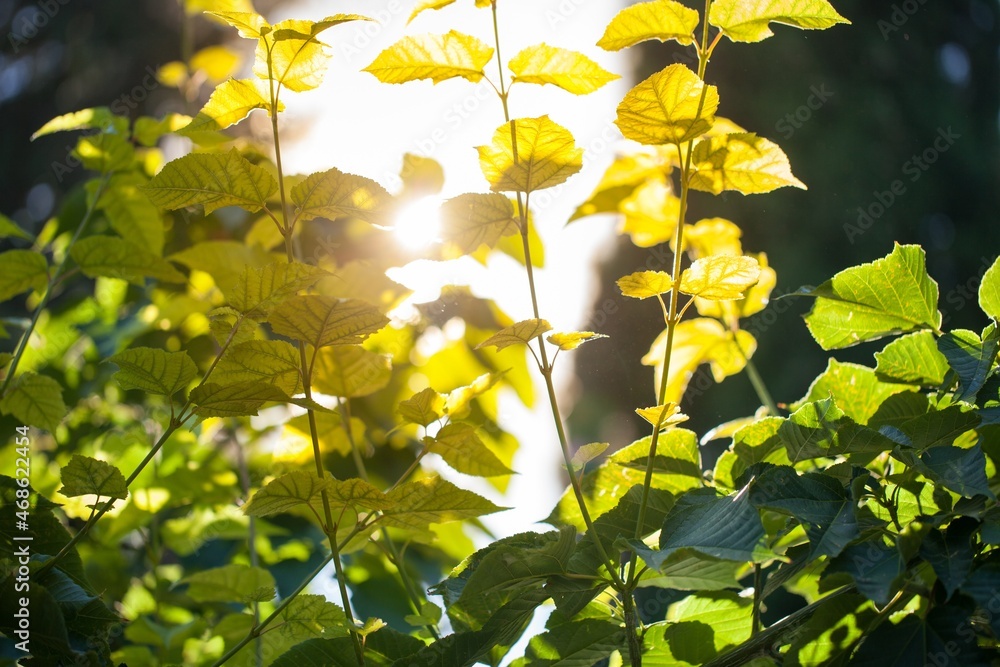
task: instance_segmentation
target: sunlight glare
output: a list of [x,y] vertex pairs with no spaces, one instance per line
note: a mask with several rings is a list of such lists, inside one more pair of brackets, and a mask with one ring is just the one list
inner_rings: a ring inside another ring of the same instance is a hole
[[440,206],[441,200],[437,197],[427,196],[416,200],[402,208],[398,213],[395,220],[394,231],[397,238],[407,249],[416,250],[424,248],[437,240],[441,229]]

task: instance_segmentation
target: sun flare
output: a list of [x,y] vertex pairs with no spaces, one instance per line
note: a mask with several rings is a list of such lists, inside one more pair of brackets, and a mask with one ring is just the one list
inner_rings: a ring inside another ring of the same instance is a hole
[[427,196],[416,200],[401,208],[395,219],[394,232],[399,242],[409,249],[416,250],[424,248],[437,241],[441,228],[440,205],[440,198],[432,196]]

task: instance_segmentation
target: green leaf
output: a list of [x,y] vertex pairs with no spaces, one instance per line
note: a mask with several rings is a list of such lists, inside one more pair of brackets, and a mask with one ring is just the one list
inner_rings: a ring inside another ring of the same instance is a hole
[[832,397],[838,407],[850,418],[860,424],[867,424],[890,396],[903,392],[909,391],[910,388],[893,383],[883,381],[877,376],[877,371],[857,364],[841,362],[831,358],[826,368],[812,383],[806,396],[790,406],[795,411],[806,403]]
[[380,53],[372,63],[362,70],[370,73],[384,83],[402,83],[422,79],[431,79],[435,84],[451,78],[462,77],[474,83],[478,82],[484,77],[484,69],[493,56],[494,49],[473,36],[451,30],[447,34],[433,35],[429,34],[405,37]]
[[795,463],[813,458],[846,455],[850,461],[859,465],[866,464],[883,452],[892,450],[897,443],[878,431],[858,424],[843,413],[831,398],[807,403],[794,412],[778,429],[779,438],[784,442],[789,459]]
[[165,282],[178,283],[186,282],[186,277],[171,264],[157,255],[126,240],[110,236],[93,236],[80,240],[72,246],[70,255],[87,277],[109,277],[121,279],[136,283],[147,277]]
[[415,394],[411,398],[401,401],[397,408],[398,413],[407,421],[425,427],[441,418],[443,400],[441,395],[433,389],[428,387]]
[[618,12],[607,27],[597,46],[610,51],[617,51],[648,40],[657,40],[661,42],[675,40],[682,45],[691,45],[695,39],[694,32],[699,22],[699,15],[697,11],[689,8],[674,0],[654,0],[631,5]]
[[861,536],[854,510],[855,503],[839,481],[829,475],[817,473],[798,475],[793,468],[785,466],[768,467],[750,483],[750,503],[760,509],[768,509],[790,515],[803,525],[809,538],[812,558],[823,556],[836,557],[851,542]]
[[132,168],[135,158],[134,146],[124,134],[100,134],[80,137],[72,154],[79,159],[84,168],[103,173],[111,173]]
[[191,391],[190,401],[197,406],[194,411],[200,418],[254,416],[266,402],[291,403],[316,411],[324,411],[328,409],[309,399],[299,398],[291,398],[277,386],[265,382],[255,381],[247,381],[225,386],[211,382],[200,385]]
[[937,330],[941,324],[941,313],[937,310],[938,286],[926,273],[925,252],[918,246],[897,244],[891,254],[872,263],[846,269],[813,290],[799,292],[804,295],[816,297],[816,302],[805,318],[811,333],[824,350],[837,349],[890,335],[920,330]]
[[980,494],[994,500],[994,495],[990,488],[986,470],[987,460],[979,444],[968,449],[951,446],[935,447],[921,454],[916,468],[930,478],[950,490],[969,498]]
[[197,602],[232,602],[247,603],[255,601],[267,601],[273,598],[275,591],[275,579],[266,569],[239,564],[231,564],[195,573],[185,578],[180,582],[189,584],[187,595]]
[[75,131],[91,129],[114,132],[118,134],[126,134],[128,129],[128,117],[115,115],[108,107],[96,107],[81,110],[56,117],[49,121],[31,136],[32,141],[42,136],[58,132],[69,131]]
[[69,463],[60,470],[60,475],[63,485],[58,492],[67,497],[73,497],[92,494],[102,497],[124,499],[128,497],[128,488],[124,477],[118,468],[106,462],[89,457],[74,454]]
[[519,82],[544,85],[551,84],[577,95],[586,95],[621,77],[605,70],[600,65],[581,53],[543,44],[539,44],[526,48],[513,57],[508,66],[513,74],[512,84]]
[[610,443],[598,443],[596,442],[583,445],[578,448],[574,454],[571,461],[576,469],[582,467],[599,457],[610,447]]
[[843,595],[824,602],[819,608],[793,636],[788,652],[789,659],[787,663],[799,667],[821,667],[827,665],[842,665],[877,614],[871,602],[859,595]]
[[518,227],[514,215],[514,208],[509,198],[504,195],[495,193],[483,194],[470,193],[460,195],[445,202],[440,209],[442,238],[453,243],[465,254],[475,252],[482,244],[492,249],[502,237],[518,232]]
[[737,191],[745,195],[767,193],[782,187],[795,187],[805,190],[806,186],[793,175],[788,158],[778,145],[753,133],[735,133],[707,137],[697,142],[693,151],[693,173],[690,180],[690,188],[718,195],[727,190]]
[[274,262],[274,257],[258,246],[248,246],[238,241],[204,241],[188,247],[181,251],[170,256],[171,261],[182,264],[193,270],[201,271],[210,275],[218,287],[225,293],[232,293],[236,288],[237,283],[247,270],[248,266],[260,268]]
[[877,362],[875,371],[880,380],[891,382],[900,382],[933,387],[940,386],[944,381],[948,368],[947,359],[940,352],[934,335],[928,331],[922,331],[904,336],[891,342],[882,350],[874,354]]
[[493,513],[504,509],[489,500],[469,491],[462,489],[438,476],[417,481],[404,483],[387,494],[393,504],[393,508],[384,512],[383,525],[425,532],[429,524],[466,519]]
[[15,249],[0,253],[0,263],[3,267],[0,277],[0,303],[28,290],[44,290],[48,282],[48,263],[44,255],[35,251]]
[[708,21],[714,26],[720,28],[729,39],[735,42],[757,42],[774,35],[767,24],[774,22],[790,25],[803,29],[825,29],[840,23],[851,24],[843,17],[825,0],[757,0],[750,2],[742,0],[718,0],[712,4]]
[[672,553],[669,557],[661,558],[659,551],[650,549],[640,542],[633,540],[628,543],[643,561],[662,576],[653,577],[645,583],[653,585],[661,584],[665,587],[677,590],[708,591],[742,588],[737,579],[737,574],[742,564],[732,561],[727,561],[706,556],[692,549],[681,549]]
[[16,238],[28,241],[33,241],[34,237],[23,229],[7,216],[0,214],[0,238]]
[[[984,610],[988,610],[991,603],[995,605],[996,593],[1000,588],[1000,563],[993,561],[984,563],[976,568],[961,587],[961,591],[976,601],[977,605]],[[989,622],[995,636],[1000,636],[1000,614],[991,614]]]
[[239,123],[255,109],[268,109],[270,105],[259,90],[256,81],[249,79],[229,79],[216,87],[208,101],[191,122],[178,132],[186,137],[201,132],[214,132],[223,130]]
[[268,319],[275,333],[310,344],[315,348],[336,345],[353,345],[362,343],[367,336],[383,328],[389,321],[376,307],[358,299],[343,299],[322,295],[293,296],[274,309]]
[[757,463],[765,462],[777,465],[789,465],[791,462],[787,456],[784,444],[778,434],[784,419],[777,417],[767,417],[742,427],[733,434],[733,443],[729,452],[724,453],[717,463],[713,476],[717,484],[732,489],[736,489],[736,482],[749,467]]
[[651,625],[643,638],[644,647],[643,664],[649,667],[678,667],[708,663],[727,648],[738,645],[750,637],[752,628],[751,601],[729,592],[716,592],[690,596],[670,608],[666,622]]
[[500,461],[492,451],[488,449],[476,433],[476,426],[466,423],[454,422],[445,426],[432,438],[425,438],[424,443],[430,452],[440,455],[451,467],[460,472],[474,476],[489,477],[514,474],[514,472]]
[[995,650],[983,648],[975,641],[976,633],[969,618],[969,612],[959,607],[946,605],[932,608],[924,620],[914,613],[908,613],[895,623],[883,622],[869,634],[848,663],[849,667],[884,667],[888,665],[929,665],[933,659],[936,664],[952,667],[989,667],[994,664]]
[[[133,131],[133,139],[143,147],[156,147],[160,140],[165,135],[175,133],[191,123],[192,117],[177,113],[167,113],[161,119],[145,116],[141,116],[135,120]],[[224,47],[208,47],[200,53],[217,49],[224,51]]]
[[719,103],[717,88],[706,84],[693,72],[684,65],[674,64],[654,74],[630,90],[618,106],[616,124],[625,137],[646,145],[679,144],[693,139],[709,131],[713,124],[715,113]]
[[994,323],[984,330],[982,338],[972,331],[959,329],[947,332],[938,339],[938,348],[946,359],[949,366],[957,373],[960,385],[957,394],[958,400],[974,403],[979,391],[985,383],[1000,349],[1000,331]]
[[14,416],[23,423],[54,432],[68,412],[62,398],[62,388],[57,381],[49,377],[32,373],[24,373],[14,379],[0,401],[0,413]]
[[[146,181],[131,174],[121,174],[112,178],[97,203],[97,208],[103,212],[114,230],[128,242],[158,257],[162,256],[165,239],[163,216],[159,210],[139,188]],[[93,190],[88,185],[88,192]]]
[[252,317],[266,317],[270,310],[286,298],[301,290],[311,286],[328,273],[314,266],[298,262],[266,264],[262,267],[247,266],[244,270],[232,291],[227,294],[228,303],[239,312]]
[[551,330],[551,326],[546,320],[538,319],[529,319],[514,324],[501,330],[477,345],[477,349],[493,346],[498,350],[502,350],[510,346],[522,344],[526,345],[532,340]]
[[824,574],[826,576],[838,573],[846,573],[852,577],[858,590],[881,608],[888,603],[901,581],[906,568],[905,560],[895,544],[886,544],[881,535],[871,539],[848,546],[839,556],[831,561]]
[[219,384],[226,385],[256,381],[274,385],[286,394],[293,395],[301,391],[300,358],[298,350],[284,341],[262,340],[248,340],[232,346],[219,362],[211,378]]
[[391,196],[380,184],[368,178],[343,172],[333,168],[322,172],[312,174],[291,189],[291,199],[298,207],[296,220],[308,221],[319,217],[334,220],[343,217],[357,218],[373,224],[381,224],[384,211],[391,201]]
[[[296,645],[279,657],[270,667],[356,667],[357,663],[352,639],[346,637],[333,639],[311,639]],[[365,654],[366,664],[375,667],[391,667],[395,661],[410,657],[425,646],[419,639],[401,633],[386,627],[365,637]]]
[[949,598],[964,584],[973,567],[973,537],[978,528],[977,521],[965,517],[953,520],[946,530],[931,530],[925,537],[920,547],[920,555],[930,564]]
[[202,204],[207,215],[220,208],[228,206],[238,206],[250,212],[256,212],[265,207],[268,199],[278,191],[278,183],[266,170],[251,163],[233,148],[229,153],[192,153],[170,162],[151,180],[144,190],[154,204],[164,209],[173,210]]
[[996,321],[1000,321],[1000,259],[999,257],[987,271],[986,271],[980,284],[978,295],[978,301],[983,312]]
[[301,505],[308,505],[320,497],[322,491],[331,488],[333,480],[329,478],[321,478],[312,471],[297,470],[277,477],[258,490],[242,508],[243,513],[249,516],[262,517],[285,512]]
[[743,298],[744,292],[758,282],[760,275],[760,266],[756,259],[747,256],[725,255],[715,255],[696,260],[682,274],[679,287],[680,292],[700,298],[716,301],[725,300],[734,300]]
[[328,638],[348,635],[349,627],[344,611],[337,605],[328,601],[321,595],[299,594],[281,613],[275,623],[275,631],[288,638],[298,641],[308,638],[319,637]]
[[138,347],[129,349],[111,357],[106,361],[116,364],[120,369],[113,377],[124,390],[138,390],[148,393],[170,396],[187,387],[197,376],[198,368],[186,352],[170,352],[157,348]]
[[625,629],[617,623],[602,619],[589,618],[561,624],[531,639],[525,653],[526,667],[589,667],[599,662],[616,650],[627,652],[625,644]]
[[764,545],[766,535],[758,511],[749,501],[749,495],[745,489],[733,497],[717,496],[713,489],[697,489],[687,492],[679,497],[664,522],[660,540],[660,552],[665,557],[680,549],[688,548],[709,556],[728,560],[761,562],[774,556]]
[[313,367],[313,387],[322,393],[343,398],[351,398],[367,396],[385,387],[391,379],[391,362],[389,356],[375,353],[355,345],[338,345],[318,350]]
[[[490,145],[477,147],[481,169],[493,192],[520,192],[529,193],[559,185],[582,169],[584,151],[576,146],[574,137],[567,129],[552,121],[546,114],[536,118],[522,118],[513,120],[496,129]],[[516,153],[514,140],[516,135]]]

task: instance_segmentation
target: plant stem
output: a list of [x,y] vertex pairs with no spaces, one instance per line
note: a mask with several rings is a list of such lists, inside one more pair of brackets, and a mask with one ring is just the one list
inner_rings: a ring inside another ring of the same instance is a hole
[[[353,612],[337,541],[337,524],[334,522],[328,493],[324,488],[321,495],[325,521],[324,529],[329,543],[345,614],[351,630],[350,634],[359,667],[365,667],[364,648],[360,637],[357,632],[357,626]],[[270,114],[281,205],[281,219],[286,223],[282,229],[284,236],[287,260],[290,263],[296,260],[292,239],[294,230],[292,225],[287,224],[288,216],[286,193],[281,156],[278,122],[278,99],[280,92],[280,85],[276,88],[273,73],[273,65],[269,45],[268,50],[268,73],[270,100]],[[326,478],[315,415],[312,409],[307,409],[313,455],[317,474],[322,480]],[[304,394],[307,400],[312,401],[311,380],[311,366],[307,358],[306,343],[298,340],[298,346]]]
[[28,326],[22,333],[7,372],[0,387],[0,397],[6,392],[15,375],[18,366],[24,354],[42,313],[52,296],[55,287],[62,276],[70,256],[70,251],[84,231],[92,218],[98,202],[105,189],[110,178],[110,173],[105,173],[102,177],[94,194],[70,241],[65,250],[65,254],[63,258],[50,275],[45,290],[33,314]]
[[759,563],[754,563],[753,568],[753,589],[752,618],[751,637],[759,633],[761,629],[761,605],[763,601],[763,582],[762,569]]
[[[540,370],[545,382],[550,406],[563,458],[568,471],[571,485],[584,522],[602,560],[607,568],[616,588],[623,593],[626,589],[625,584],[618,573],[617,568],[594,529],[593,521],[587,508],[580,481],[572,473],[572,456],[570,452],[552,378],[552,367],[549,362],[542,338],[538,336]],[[528,198],[522,199],[521,192],[517,192],[517,203],[521,237],[525,258],[525,264],[534,318],[540,318],[529,240],[529,223],[527,205]],[[508,92],[505,86],[502,61],[500,54],[500,45],[497,15],[497,1],[493,0],[491,4],[495,42],[499,71],[500,94],[505,120],[510,125],[511,131],[513,159],[516,165],[518,160],[515,122],[511,120],[508,103]]]

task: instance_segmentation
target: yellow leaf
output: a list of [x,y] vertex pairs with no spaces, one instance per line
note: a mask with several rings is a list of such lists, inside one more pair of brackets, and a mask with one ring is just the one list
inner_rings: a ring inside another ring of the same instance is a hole
[[465,417],[469,412],[471,401],[488,391],[498,382],[506,371],[499,373],[486,373],[477,377],[471,384],[454,389],[444,397],[443,411],[453,419],[460,419]]
[[431,79],[434,83],[461,76],[473,82],[479,82],[484,75],[483,70],[493,56],[494,49],[475,37],[452,30],[448,34],[408,36],[397,42],[379,54],[371,64],[363,70],[372,74],[384,83],[401,83],[423,79]]
[[514,218],[514,208],[511,202],[504,194],[464,194],[449,200],[441,206],[441,215],[442,237],[456,245],[465,254],[472,253],[483,244],[492,248],[504,236],[517,232],[517,224]]
[[725,35],[733,41],[744,42],[757,42],[774,35],[768,25],[771,21],[806,29],[825,29],[837,24],[850,22],[842,16],[825,0],[717,0],[712,4],[709,16],[709,22],[722,30]]
[[643,299],[670,292],[672,288],[672,279],[670,274],[660,271],[644,271],[634,273],[619,279],[617,283],[623,295],[639,299]]
[[266,205],[267,199],[278,191],[278,185],[274,178],[264,169],[251,163],[233,148],[229,153],[191,153],[168,163],[143,189],[152,202],[161,208],[171,210],[202,204],[207,215],[219,208],[234,205],[239,206],[251,212],[256,212]]
[[262,36],[257,46],[253,71],[255,75],[264,80],[272,79],[279,84],[298,92],[314,89],[320,85],[331,55],[326,51],[326,45],[313,37],[276,40],[271,36],[282,29],[296,33],[310,34],[312,22],[301,20],[287,20],[274,25],[271,35]]
[[[667,381],[667,390],[663,401],[679,403],[695,370],[703,363],[709,363],[716,382],[721,382],[725,377],[740,372],[745,366],[747,358],[751,357],[756,348],[756,341],[750,333],[740,330],[734,335],[717,320],[704,318],[696,318],[680,322],[676,327],[670,363],[670,374]],[[654,384],[658,391],[662,371],[667,332],[663,331],[654,342],[649,351],[642,359],[642,364],[655,367]]]
[[575,469],[584,466],[601,455],[610,447],[610,443],[596,442],[583,445],[574,453],[571,462]]
[[503,329],[476,346],[476,349],[493,346],[500,350],[513,345],[526,344],[535,338],[551,330],[551,325],[544,319],[530,319],[521,321]]
[[219,85],[212,94],[209,100],[190,123],[178,132],[183,135],[200,132],[206,132],[223,130],[240,122],[256,109],[268,109],[269,103],[258,90],[256,81],[248,79],[231,79]]
[[363,397],[374,393],[387,385],[391,377],[391,363],[387,356],[368,351],[357,345],[338,345],[317,350],[313,372],[313,380],[317,391],[326,394],[346,398]]
[[210,46],[196,52],[191,58],[190,66],[193,71],[203,71],[211,83],[216,84],[225,80],[231,76],[240,68],[240,56],[230,48],[223,46]]
[[727,323],[732,328],[738,326],[739,319],[748,317],[761,311],[768,305],[770,294],[776,284],[776,272],[767,265],[767,258],[765,252],[754,255],[749,255],[757,260],[760,267],[760,276],[757,283],[747,290],[744,298],[734,301],[712,301],[699,298],[695,298],[695,305],[700,315],[719,319]]
[[254,12],[220,11],[210,11],[208,14],[217,18],[233,27],[237,28],[238,34],[242,37],[250,39],[258,39],[271,31],[271,26],[262,16]]
[[402,195],[407,196],[434,195],[440,193],[444,185],[444,173],[443,168],[437,160],[411,153],[404,153],[400,175],[403,185]]
[[408,18],[407,23],[411,22],[421,13],[428,10],[439,10],[454,3],[456,0],[420,0]]
[[636,188],[649,181],[656,180],[663,183],[673,168],[670,159],[663,160],[662,149],[644,149],[640,152],[618,155],[604,173],[588,199],[575,210],[568,222],[572,222],[580,218],[601,213],[617,213],[624,199],[632,195]]
[[564,351],[574,350],[585,342],[602,338],[608,338],[608,336],[588,331],[577,331],[573,332],[560,332],[549,335],[546,340],[560,349]]
[[446,425],[432,438],[425,438],[423,442],[431,453],[439,454],[453,469],[472,476],[489,477],[514,474],[512,470],[501,462],[476,434],[476,427],[472,424],[452,422]]
[[298,207],[296,220],[305,221],[320,217],[334,220],[339,217],[355,217],[373,224],[381,223],[381,215],[392,197],[379,183],[365,177],[342,172],[334,167],[326,171],[310,175],[291,189],[291,199]]
[[621,202],[619,209],[625,215],[619,232],[629,234],[634,244],[639,247],[653,247],[673,238],[680,215],[680,199],[672,193],[669,184],[661,180],[650,180],[636,188],[631,195]]
[[688,416],[679,412],[680,408],[676,403],[668,402],[664,404],[648,408],[644,408],[636,409],[635,412],[653,426],[659,426],[662,431],[688,420]]
[[742,248],[740,240],[742,233],[739,227],[732,222],[723,218],[710,218],[701,220],[694,224],[686,227],[684,235],[685,246],[693,259],[697,259],[719,254],[727,254],[738,255],[742,254]]
[[581,95],[594,92],[609,82],[621,77],[607,71],[584,54],[543,44],[539,44],[522,50],[509,62],[509,67],[514,75],[513,82],[519,82],[539,84],[552,84],[574,94]]
[[221,12],[253,12],[253,8],[251,0],[184,0],[183,3],[185,11],[188,15],[195,15],[204,12],[216,11]]
[[342,300],[324,295],[305,295],[292,297],[280,304],[270,315],[268,319],[275,333],[308,343],[317,348],[333,345],[348,345],[359,344],[369,335],[377,331],[387,324],[388,320],[377,308],[366,302],[355,299]]
[[[478,147],[481,168],[493,192],[516,191],[528,193],[561,184],[582,169],[583,150],[576,147],[574,137],[569,131],[552,121],[547,115],[536,118],[526,118],[514,120],[499,127],[495,132],[491,145]],[[512,134],[516,135],[516,157],[512,139]],[[511,131],[512,124],[516,132]]]
[[408,422],[423,426],[427,426],[440,418],[444,405],[444,398],[432,388],[428,387],[409,398],[400,402],[397,408],[398,413]]
[[679,289],[683,293],[711,300],[733,300],[741,298],[746,290],[758,281],[760,274],[760,268],[756,260],[748,256],[725,255],[713,255],[696,261],[682,273]]
[[700,141],[694,146],[693,161],[694,172],[691,177],[690,186],[695,189],[718,194],[725,190],[733,190],[746,194],[756,194],[769,192],[781,187],[791,186],[806,189],[805,185],[792,174],[788,158],[776,144],[753,133],[736,133],[707,138]]
[[693,44],[695,38],[693,33],[699,22],[699,13],[673,0],[654,0],[633,5],[620,11],[611,21],[597,45],[609,51],[617,51],[644,41],[656,39],[661,42],[675,40],[683,45]]
[[697,137],[709,131],[712,126],[719,99],[716,87],[706,84],[693,72],[684,65],[674,64],[654,74],[633,88],[618,106],[616,123],[625,137],[643,144],[679,144]]

